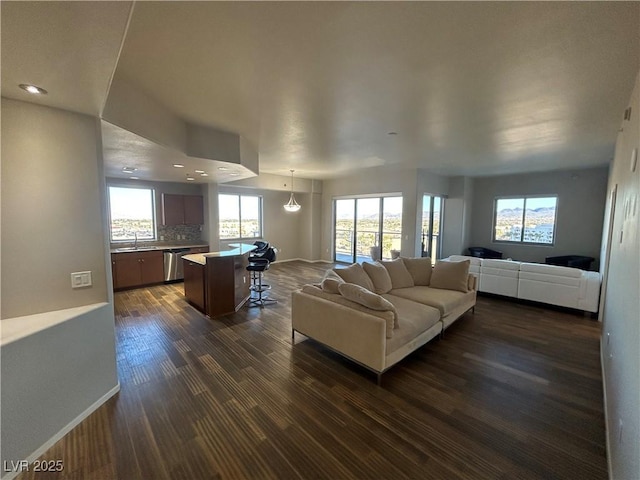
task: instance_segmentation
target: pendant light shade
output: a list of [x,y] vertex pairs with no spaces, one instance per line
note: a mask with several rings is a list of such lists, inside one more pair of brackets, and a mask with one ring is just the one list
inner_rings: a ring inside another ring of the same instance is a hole
[[296,202],[293,191],[293,176],[294,170],[290,170],[291,172],[291,191],[290,198],[287,204],[286,204],[282,207],[288,212],[296,212],[300,210],[301,206]]

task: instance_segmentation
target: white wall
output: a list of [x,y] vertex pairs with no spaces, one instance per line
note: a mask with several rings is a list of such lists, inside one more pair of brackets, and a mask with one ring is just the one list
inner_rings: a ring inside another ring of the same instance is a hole
[[[2,98],[2,230],[1,245],[2,267],[2,319],[107,301],[103,214],[100,193],[104,181],[99,175],[97,141],[100,134],[94,118],[87,116]],[[79,271],[92,271],[93,287],[72,290],[70,274]]]
[[[118,390],[116,367],[113,305],[110,290],[110,270],[106,268],[108,256],[101,153],[100,130],[97,119],[60,110],[3,98],[1,134],[2,160],[1,187],[2,227],[0,250],[2,269],[1,296],[2,300],[1,384],[2,462],[30,460]],[[93,287],[71,290],[70,272],[87,270],[92,272]]]
[[445,203],[443,222],[441,257],[445,258],[451,255],[459,254],[467,250],[470,234],[473,187],[473,179],[468,177],[452,177],[450,180],[449,193]]
[[[567,255],[571,254],[591,256],[597,259],[591,267],[598,269],[608,173],[608,167],[597,168],[475,178],[473,190],[473,210],[470,242],[471,246],[486,247],[503,252],[503,258],[512,258],[523,261],[544,262],[546,256]],[[495,198],[501,196],[538,195],[558,195],[556,231],[556,240],[553,246],[538,246],[497,243],[492,242],[492,231],[494,203]]]
[[[3,338],[1,353],[2,382],[1,395],[1,457],[2,465],[14,465],[23,460],[33,461],[111,396],[119,389],[116,368],[113,319],[113,306],[107,302],[87,307],[80,307],[23,318],[5,319],[1,323],[38,322],[48,326],[9,343]],[[57,317],[65,317],[62,322],[51,324]],[[2,328],[15,330],[16,325]]]
[[[612,235],[609,254],[608,280],[601,301],[601,317],[603,321],[601,352],[603,365],[608,453],[611,479],[640,479],[640,237],[639,226],[640,206],[640,164],[633,172],[631,168],[632,151],[640,148],[640,74],[636,80],[635,88],[629,104],[632,108],[631,120],[622,122],[622,131],[618,137],[615,156],[608,185],[608,195],[617,188],[615,206],[608,202],[606,214],[609,218],[610,208],[615,207]],[[609,232],[604,232],[605,239]]]

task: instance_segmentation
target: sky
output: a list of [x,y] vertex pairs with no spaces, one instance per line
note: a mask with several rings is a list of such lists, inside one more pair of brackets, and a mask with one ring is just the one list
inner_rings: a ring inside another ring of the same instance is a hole
[[111,215],[113,219],[146,219],[153,218],[153,191],[149,189],[133,188],[117,187],[109,186],[109,196]]
[[[219,220],[237,220],[239,217],[238,195],[219,194]],[[240,208],[242,209],[242,216],[243,220],[254,219],[259,219],[259,213],[260,197],[256,196],[241,196]]]
[[[380,197],[376,198],[358,198],[357,202],[358,218],[367,217],[379,215],[380,203]],[[336,217],[340,219],[353,218],[353,211],[355,204],[355,199],[338,199],[336,202]],[[384,212],[393,215],[402,213],[402,197],[384,197]]]
[[[557,197],[531,197],[527,199],[527,209],[548,208],[555,207],[557,202]],[[502,198],[498,200],[498,211],[509,209],[523,208],[523,198],[518,198],[508,199]]]

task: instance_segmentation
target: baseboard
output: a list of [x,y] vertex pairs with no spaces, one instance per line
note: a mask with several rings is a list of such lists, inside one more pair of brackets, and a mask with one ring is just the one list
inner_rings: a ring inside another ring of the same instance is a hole
[[[30,465],[74,428],[90,415],[120,390],[120,384],[118,384],[101,397],[84,411],[76,417],[35,451],[25,459],[28,463]],[[17,469],[14,471],[7,472],[7,474],[1,477],[1,480],[10,480],[14,478],[22,472]]]
[[602,336],[600,339],[600,352],[601,370],[603,390],[603,405],[605,425],[605,430],[606,452],[608,471],[608,478],[613,479],[611,460],[610,437],[610,432],[608,415],[607,398],[607,390],[606,385],[607,385],[604,366],[605,362],[602,345]]
[[290,258],[292,259],[277,260],[272,263],[276,264],[279,263],[283,263],[295,261],[300,261],[308,263],[324,263],[331,264],[332,262],[325,260],[312,260],[301,258]]

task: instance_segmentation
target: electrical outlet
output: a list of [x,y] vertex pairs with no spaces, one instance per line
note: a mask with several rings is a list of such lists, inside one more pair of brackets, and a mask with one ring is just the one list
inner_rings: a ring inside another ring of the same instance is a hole
[[91,271],[86,271],[84,272],[75,272],[71,273],[71,287],[74,289],[87,287],[92,286],[92,282]]

